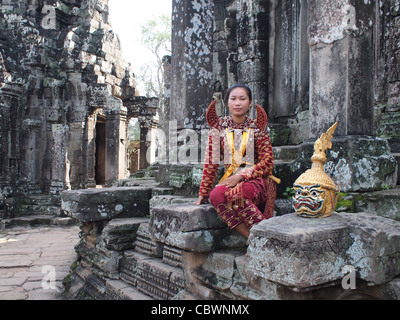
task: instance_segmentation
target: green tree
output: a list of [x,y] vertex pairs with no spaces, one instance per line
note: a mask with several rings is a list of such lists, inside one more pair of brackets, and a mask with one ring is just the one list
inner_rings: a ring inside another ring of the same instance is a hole
[[144,94],[148,97],[157,97],[161,100],[163,96],[164,82],[164,76],[162,60],[163,56],[171,54],[171,17],[167,15],[161,15],[153,18],[140,27],[142,36],[141,40],[141,44],[149,50],[152,54],[154,59],[141,67],[139,73],[138,80],[142,82],[145,90]]

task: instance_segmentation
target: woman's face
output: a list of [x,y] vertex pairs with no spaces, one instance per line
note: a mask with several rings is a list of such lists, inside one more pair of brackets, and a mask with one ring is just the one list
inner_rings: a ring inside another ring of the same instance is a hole
[[245,89],[240,87],[232,90],[229,96],[228,105],[230,111],[232,115],[233,116],[237,117],[241,117],[246,116],[251,104],[251,101]]

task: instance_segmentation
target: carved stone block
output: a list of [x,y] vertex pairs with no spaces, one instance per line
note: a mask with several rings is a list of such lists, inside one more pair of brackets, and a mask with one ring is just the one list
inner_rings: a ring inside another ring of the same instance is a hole
[[70,190],[62,192],[62,208],[66,214],[82,222],[91,221],[110,220],[114,218],[143,217],[149,213],[149,200],[151,197],[151,189],[144,187],[117,187],[115,188],[94,189],[74,190]]
[[250,258],[248,266],[256,275],[268,280],[290,287],[296,290],[324,284],[342,279],[345,275],[344,266],[353,266],[357,271],[357,276],[363,280],[377,284],[381,284],[391,280],[400,274],[399,254],[400,250],[400,223],[392,220],[365,213],[340,213],[324,219],[303,219],[294,214],[290,214],[264,221],[252,228],[249,243],[248,253]]
[[141,292],[155,299],[167,300],[172,298],[185,287],[184,275],[181,269],[163,263],[160,258],[149,257],[134,251],[125,251],[121,264],[121,279],[137,288]]
[[161,243],[155,240],[149,231],[148,223],[144,224],[141,224],[138,230],[136,239],[135,244],[135,251],[144,254],[155,257],[162,257],[162,253],[164,244]]
[[134,242],[140,225],[147,222],[149,218],[130,218],[118,219],[118,218],[110,221],[103,230],[101,237],[99,240],[99,245],[110,250],[121,251],[135,248],[134,247]]
[[188,251],[207,252],[216,249],[242,247],[245,245],[245,238],[233,231],[230,231],[211,205],[204,205],[200,206],[194,205],[168,205],[170,206],[157,207],[153,208],[149,224],[149,228],[155,239],[168,245]]

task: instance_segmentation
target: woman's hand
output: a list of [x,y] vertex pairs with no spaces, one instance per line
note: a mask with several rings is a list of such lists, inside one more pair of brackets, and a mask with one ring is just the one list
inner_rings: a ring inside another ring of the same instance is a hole
[[198,202],[193,202],[195,203],[193,204],[200,205],[207,202],[208,198],[209,197],[199,196],[198,200],[196,201]]
[[236,174],[230,177],[229,177],[218,184],[219,186],[222,185],[229,187],[234,187],[240,182],[244,179],[241,175]]

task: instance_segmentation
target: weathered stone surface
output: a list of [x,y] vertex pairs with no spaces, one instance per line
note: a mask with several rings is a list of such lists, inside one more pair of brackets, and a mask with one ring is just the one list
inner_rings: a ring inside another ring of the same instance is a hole
[[121,219],[114,219],[109,222],[103,230],[98,245],[102,246],[110,250],[121,251],[135,248],[134,247],[134,241],[136,240],[137,232],[141,224],[148,222],[148,218],[125,218]]
[[[361,192],[381,190],[387,187],[395,188],[397,181],[397,161],[392,155],[387,141],[380,138],[361,136],[349,136],[345,137],[334,137],[332,140],[332,149],[327,151],[328,162],[324,167],[325,172],[329,174],[339,186],[341,191],[346,192]],[[310,161],[313,151],[313,143],[303,143],[300,149],[300,155],[294,165],[299,172],[303,172],[311,167]]]
[[377,136],[384,138],[396,138],[400,137],[400,111],[387,111],[385,107],[382,107],[381,110],[374,110],[377,114],[376,125],[376,132]]
[[[200,187],[204,166],[202,163],[198,164],[186,164],[179,163],[175,164],[160,164],[159,169],[158,181],[165,186],[173,187],[173,195],[181,195],[187,197],[191,196],[196,197],[198,196],[198,188]],[[223,177],[224,171],[223,166],[220,166],[219,170],[217,174],[216,181]],[[205,156],[202,153],[201,157]]]
[[168,195],[158,195],[152,197],[149,202],[150,206],[150,211],[153,207],[160,206],[174,204],[184,204],[182,203],[193,204],[196,200],[197,202],[197,198],[189,198],[184,196]]
[[140,292],[139,291],[128,284],[120,280],[108,280],[106,282],[107,296],[109,296],[114,300],[150,300],[152,299],[148,296]]
[[[210,88],[210,84],[212,80],[212,40],[214,5],[212,1],[201,0],[192,5],[188,5],[187,0],[174,0],[172,5],[174,9],[172,17],[172,50],[171,65],[172,69],[171,76],[171,98],[170,119],[177,122],[177,126],[178,130],[185,129],[200,129],[205,123],[205,112],[212,95]],[[195,61],[190,58],[197,56]]]
[[88,263],[94,265],[97,270],[97,274],[103,277],[107,277],[111,279],[119,279],[119,263],[122,258],[122,254],[120,252],[112,250],[97,250],[100,248],[89,248],[83,243],[81,243],[76,246],[76,250],[80,257],[84,259]]
[[[193,204],[189,205],[181,205],[170,205],[153,208],[150,220],[150,230],[158,235],[158,237],[167,236],[167,231],[178,231],[185,232],[196,231],[206,229],[220,229],[226,227],[223,221],[220,219],[215,210],[211,205],[204,205],[198,206]],[[165,227],[169,227],[169,229],[165,229]]]
[[142,187],[123,187],[121,188],[89,189],[81,190],[71,190],[62,192],[62,208],[66,214],[80,221],[94,221],[109,220],[117,217],[121,218],[130,217],[145,217],[149,212],[149,201],[151,197],[151,189]]
[[162,257],[163,253],[163,248],[164,244],[155,240],[149,230],[149,226],[147,222],[146,224],[141,224],[138,230],[135,245],[135,249],[137,252],[156,257]]
[[127,280],[141,292],[156,299],[166,300],[171,299],[181,290],[185,287],[183,272],[181,269],[162,263],[159,258],[154,258],[132,251],[125,251],[123,259],[121,263],[122,275],[122,279]]
[[182,249],[177,248],[166,245],[163,246],[162,258],[162,262],[163,262],[172,266],[177,267],[182,267]]
[[357,211],[362,212],[368,212],[380,216],[400,221],[400,188],[396,186],[396,188],[388,190],[379,191],[368,193],[352,195],[355,206],[354,206]]
[[236,268],[235,263],[235,258],[244,254],[244,251],[214,251],[203,258],[205,258],[203,263],[192,271],[192,275],[199,280],[213,288],[221,292],[225,292],[225,294],[229,294],[228,291],[231,287],[233,282],[233,277]]
[[240,299],[261,300],[276,300],[281,298],[281,297],[278,291],[281,286],[279,284],[269,281],[264,278],[256,276],[248,267],[249,261],[249,257],[245,255],[235,257],[235,263],[236,269],[235,271],[232,285],[230,289],[233,294]]
[[232,232],[227,229],[226,225],[218,215],[215,210],[211,205],[203,205],[199,206],[193,205],[172,205],[161,207],[155,207],[152,211],[149,226],[152,233],[155,239],[171,246],[190,251],[205,252],[220,248],[237,247],[243,246],[245,241],[243,237],[239,236],[236,232]]
[[315,138],[337,121],[339,124],[335,135],[373,135],[373,113],[374,95],[372,90],[374,82],[374,71],[373,22],[376,18],[375,7],[375,1],[359,2],[354,5],[335,0],[323,1],[308,1],[308,30],[310,45],[310,123],[310,138]]
[[328,218],[316,220],[301,218],[294,214],[290,214],[264,221],[252,228],[248,252],[250,257],[249,268],[253,270],[254,274],[271,281],[295,288],[307,288],[342,279],[344,275],[343,269],[347,264],[357,269],[358,278],[377,284],[381,284],[391,280],[400,274],[400,223],[387,219],[364,213],[340,213]]
[[31,216],[19,217],[7,219],[0,220],[0,231],[7,227],[8,228],[12,226],[29,226],[48,225],[69,226],[75,224],[75,220],[71,218],[67,217],[56,217],[48,215],[33,215]]

